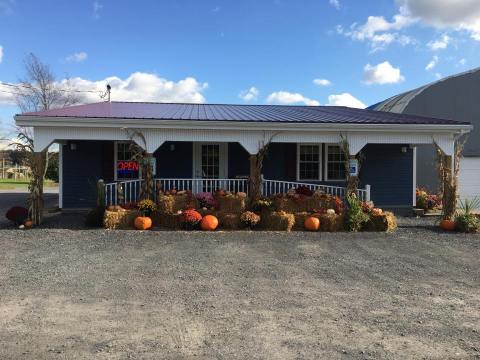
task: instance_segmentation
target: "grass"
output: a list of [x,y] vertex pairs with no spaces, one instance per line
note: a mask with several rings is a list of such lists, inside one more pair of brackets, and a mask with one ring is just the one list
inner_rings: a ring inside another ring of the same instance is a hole
[[[29,180],[21,179],[0,179],[0,190],[10,190],[27,189],[29,182]],[[50,180],[45,180],[44,186],[47,187],[54,187],[58,186],[58,184]]]

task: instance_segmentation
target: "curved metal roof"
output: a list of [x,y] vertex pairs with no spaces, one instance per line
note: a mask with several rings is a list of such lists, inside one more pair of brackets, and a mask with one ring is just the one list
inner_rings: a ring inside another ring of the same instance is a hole
[[413,99],[421,94],[426,90],[438,84],[448,81],[452,79],[471,74],[478,72],[480,72],[480,67],[465,72],[446,77],[439,80],[410,91],[394,96],[390,98],[379,103],[375,104],[368,108],[370,110],[390,112],[397,113],[403,113],[407,107]]

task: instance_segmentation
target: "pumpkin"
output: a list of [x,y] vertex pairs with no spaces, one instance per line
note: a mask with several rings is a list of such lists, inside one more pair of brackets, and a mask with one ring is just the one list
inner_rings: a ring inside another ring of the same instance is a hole
[[207,231],[214,231],[218,226],[219,221],[218,220],[215,216],[211,215],[205,215],[207,216],[203,217],[200,223],[200,226],[202,230]]
[[176,195],[177,194],[177,190],[174,188],[170,190],[170,194],[172,195]]
[[320,227],[320,221],[318,218],[311,216],[306,219],[305,218],[304,225],[305,229],[309,231],[318,231]]
[[139,230],[146,230],[152,227],[152,222],[151,218],[142,216],[139,216],[135,218],[134,223],[135,228]]
[[33,227],[33,221],[29,219],[27,219],[24,223],[25,228],[29,229]]
[[455,230],[455,223],[453,220],[443,219],[440,223],[440,227],[444,230],[448,231],[452,231]]
[[373,208],[371,212],[373,214],[371,215],[378,216],[379,216],[383,214],[383,210],[379,208]]

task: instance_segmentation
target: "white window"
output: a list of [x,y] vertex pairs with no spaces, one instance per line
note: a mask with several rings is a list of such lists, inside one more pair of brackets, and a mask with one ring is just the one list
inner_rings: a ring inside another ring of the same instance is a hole
[[345,180],[346,176],[345,163],[345,157],[343,151],[339,145],[326,145],[325,148],[326,176],[326,181],[341,181]]
[[321,181],[322,174],[321,153],[322,152],[321,145],[317,144],[297,144],[297,179],[300,181]]
[[127,142],[115,142],[115,180],[127,180],[138,179],[140,175],[140,171],[138,162],[133,160],[132,159],[131,143]]

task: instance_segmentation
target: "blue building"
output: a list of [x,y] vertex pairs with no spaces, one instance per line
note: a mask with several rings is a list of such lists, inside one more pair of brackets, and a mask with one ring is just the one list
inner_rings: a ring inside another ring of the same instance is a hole
[[436,142],[448,156],[453,154],[455,138],[471,130],[470,123],[408,115],[340,107],[304,106],[195,104],[140,103],[128,102],[103,102],[38,112],[20,114],[15,117],[17,125],[34,128],[35,151],[43,151],[54,142],[60,144],[60,208],[90,208],[95,202],[95,188],[98,180],[103,179],[107,185],[107,202],[113,202],[120,183],[127,198],[134,198],[141,181],[141,172],[137,163],[132,159],[130,143],[134,141],[150,155],[157,184],[163,188],[189,189],[195,192],[210,191],[218,188],[247,191],[251,160],[265,145],[269,145],[262,169],[264,193],[286,192],[290,188],[303,184],[342,196],[345,184],[345,155],[339,145],[344,139],[348,142],[350,159],[354,168],[359,160],[360,196],[386,208],[410,208],[415,204],[416,172],[416,146]]

